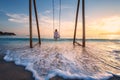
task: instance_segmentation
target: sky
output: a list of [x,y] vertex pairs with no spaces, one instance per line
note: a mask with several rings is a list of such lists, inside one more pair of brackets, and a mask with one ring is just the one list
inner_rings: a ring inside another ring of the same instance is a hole
[[[85,0],[85,9],[86,27],[86,37],[89,38],[101,38],[116,39],[120,38],[120,4],[120,0]],[[17,34],[18,35],[23,35],[25,36],[29,35],[29,0],[0,0],[0,31],[7,32],[13,32]],[[52,0],[36,0],[37,4],[38,16],[40,29],[41,37],[49,38],[53,38],[53,31],[54,33],[53,24],[53,13]],[[75,21],[75,17],[77,5],[77,0],[61,0],[61,22],[60,33],[61,37],[65,37],[66,38],[70,37],[71,38],[73,37]],[[59,32],[59,0],[54,0],[55,4],[54,3],[55,7],[54,9],[55,11],[55,29],[58,29]],[[78,22],[77,33],[77,38],[81,38],[82,36],[82,25],[81,1],[80,3],[79,18]],[[36,23],[35,21],[34,8],[33,9],[33,36],[37,36]]]

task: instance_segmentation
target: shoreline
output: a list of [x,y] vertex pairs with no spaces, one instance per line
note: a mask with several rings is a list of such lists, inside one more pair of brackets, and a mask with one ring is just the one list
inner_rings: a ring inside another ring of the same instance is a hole
[[[20,65],[16,65],[13,61],[11,62],[7,62],[2,58],[5,56],[0,54],[0,79],[7,80],[11,79],[12,80],[35,80],[34,76],[33,78],[33,73],[27,70],[25,70],[25,67]],[[82,79],[65,79],[57,75],[56,76],[49,79],[50,80],[85,80],[81,78]],[[113,77],[111,77],[108,79],[106,80],[120,80],[120,76],[113,75]]]
[[13,80],[35,80],[33,76],[32,72],[25,70],[25,67],[23,66],[17,65],[13,62],[7,62],[3,59],[4,55],[0,54],[0,79],[5,80],[10,80],[8,79]]
[[[5,61],[3,58],[5,55],[4,54],[0,54],[0,79],[7,80],[11,79],[12,80],[35,80],[35,76],[34,78],[33,75],[34,71],[32,74],[32,71],[27,70],[26,71],[25,66],[20,65],[16,65],[14,61],[10,62]],[[48,79],[51,80],[85,80],[85,78],[81,78],[77,79],[78,78],[72,78],[72,79],[68,77],[67,79],[63,78],[62,76],[56,75]],[[120,76],[119,76],[112,74],[114,75],[106,79],[107,80],[120,80]],[[59,56],[58,54],[56,58],[60,58],[59,57],[61,58],[60,54]],[[56,49],[57,49],[57,45],[55,48]],[[40,65],[39,66],[40,66],[44,65],[42,64]],[[5,69],[3,71],[2,67],[3,68]],[[88,54],[83,55],[85,56]],[[38,67],[38,66],[37,64],[36,67]],[[23,48],[22,51],[24,51]],[[26,54],[26,56],[25,59],[27,56]],[[44,57],[43,60],[45,59]],[[5,66],[7,67],[3,67],[4,66]],[[54,48],[52,49],[54,50]],[[50,53],[49,51],[48,53]],[[50,67],[49,65],[48,67]],[[7,79],[6,77],[7,75]]]

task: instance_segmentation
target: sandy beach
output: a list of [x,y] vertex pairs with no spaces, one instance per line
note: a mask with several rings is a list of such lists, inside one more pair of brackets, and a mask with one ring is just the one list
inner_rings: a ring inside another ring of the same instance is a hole
[[30,72],[26,70],[25,71],[25,67],[21,66],[18,66],[13,63],[15,62],[7,62],[3,60],[3,55],[0,55],[0,80],[33,80],[35,79],[31,76],[33,75],[32,72]]

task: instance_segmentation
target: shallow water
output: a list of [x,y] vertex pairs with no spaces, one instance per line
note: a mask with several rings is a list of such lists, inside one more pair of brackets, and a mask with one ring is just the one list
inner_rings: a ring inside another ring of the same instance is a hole
[[18,45],[19,41],[17,42],[13,42],[13,43],[8,41],[8,43],[1,44],[1,48],[0,46],[1,51],[5,50],[6,56],[3,58],[7,61],[16,61],[14,62],[18,65],[23,65],[27,67],[25,68],[31,71],[32,71],[36,80],[48,80],[48,79],[57,75],[58,75],[66,79],[68,78],[71,79],[77,78],[78,79],[84,78],[86,80],[105,80],[112,76],[112,74],[116,75],[120,75],[120,62],[119,64],[120,58],[120,47],[118,43],[114,42],[107,41],[97,42],[87,42],[87,44],[86,48],[82,48],[81,46],[73,46],[71,41],[65,41],[49,42],[43,42],[41,46],[39,47],[38,45],[36,46],[32,49],[29,48],[27,42],[24,42],[24,41],[19,44]]

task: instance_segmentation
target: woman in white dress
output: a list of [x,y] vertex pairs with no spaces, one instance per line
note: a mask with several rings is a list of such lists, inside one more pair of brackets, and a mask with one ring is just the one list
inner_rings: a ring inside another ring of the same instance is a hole
[[56,28],[54,34],[54,38],[56,41],[59,37],[60,39],[60,36]]

